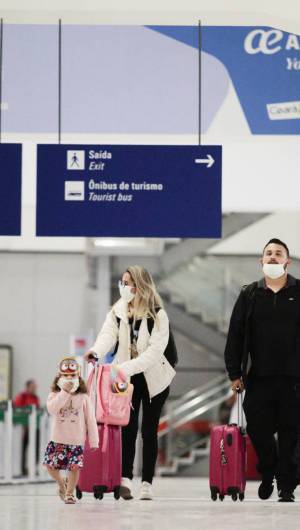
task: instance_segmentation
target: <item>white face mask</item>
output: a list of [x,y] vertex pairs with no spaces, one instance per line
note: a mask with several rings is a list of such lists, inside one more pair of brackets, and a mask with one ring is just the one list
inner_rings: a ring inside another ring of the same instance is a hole
[[128,303],[132,301],[136,294],[131,292],[132,287],[127,285],[123,285],[120,281],[119,283],[119,289],[120,295],[123,300]]
[[285,269],[283,264],[269,264],[265,263],[264,265],[263,263],[263,271],[266,276],[272,279],[277,279],[284,275],[285,273]]
[[71,393],[75,393],[79,386],[79,379],[78,377],[70,378],[62,376],[61,376],[57,382],[57,384],[62,390],[63,385],[70,382],[73,383],[73,387],[70,392]]

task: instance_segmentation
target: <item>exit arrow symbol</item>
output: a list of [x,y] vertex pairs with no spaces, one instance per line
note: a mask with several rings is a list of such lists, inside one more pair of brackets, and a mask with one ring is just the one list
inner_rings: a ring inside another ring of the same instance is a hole
[[198,164],[206,164],[207,166],[207,168],[209,168],[213,165],[215,161],[211,155],[209,154],[208,153],[207,158],[201,159],[195,159],[195,163]]

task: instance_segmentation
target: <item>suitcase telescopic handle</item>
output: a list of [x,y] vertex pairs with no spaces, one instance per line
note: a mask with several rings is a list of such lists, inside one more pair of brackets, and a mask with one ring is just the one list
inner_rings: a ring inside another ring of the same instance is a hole
[[92,370],[88,378],[87,384],[88,390],[88,392],[94,406],[94,407],[95,412],[96,414],[98,397],[97,388],[98,373],[99,367],[99,363],[94,361],[93,365]]
[[237,391],[237,396],[238,404],[237,402],[238,408],[238,425],[243,431],[244,429],[243,412],[243,399],[241,390]]

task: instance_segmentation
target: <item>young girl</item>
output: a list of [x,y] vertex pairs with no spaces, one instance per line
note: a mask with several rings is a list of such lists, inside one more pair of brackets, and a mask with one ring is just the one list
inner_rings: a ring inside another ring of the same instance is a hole
[[[61,499],[67,504],[75,504],[76,500],[73,494],[79,476],[79,468],[83,466],[83,448],[87,433],[91,449],[97,449],[99,441],[97,424],[91,401],[87,393],[86,385],[80,375],[80,368],[76,360],[71,357],[66,357],[59,364],[59,374],[55,377],[52,387],[52,391],[47,398],[47,407],[49,412],[53,417],[51,440],[47,446],[43,463],[47,468],[50,475],[58,484],[58,493]],[[68,470],[68,478],[64,481],[59,470]]]

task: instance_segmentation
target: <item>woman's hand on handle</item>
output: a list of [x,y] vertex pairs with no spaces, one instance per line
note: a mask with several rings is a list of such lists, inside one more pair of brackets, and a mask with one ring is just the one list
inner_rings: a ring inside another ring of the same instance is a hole
[[94,364],[97,360],[97,358],[96,353],[90,350],[84,353],[84,360],[88,362],[90,362]]

